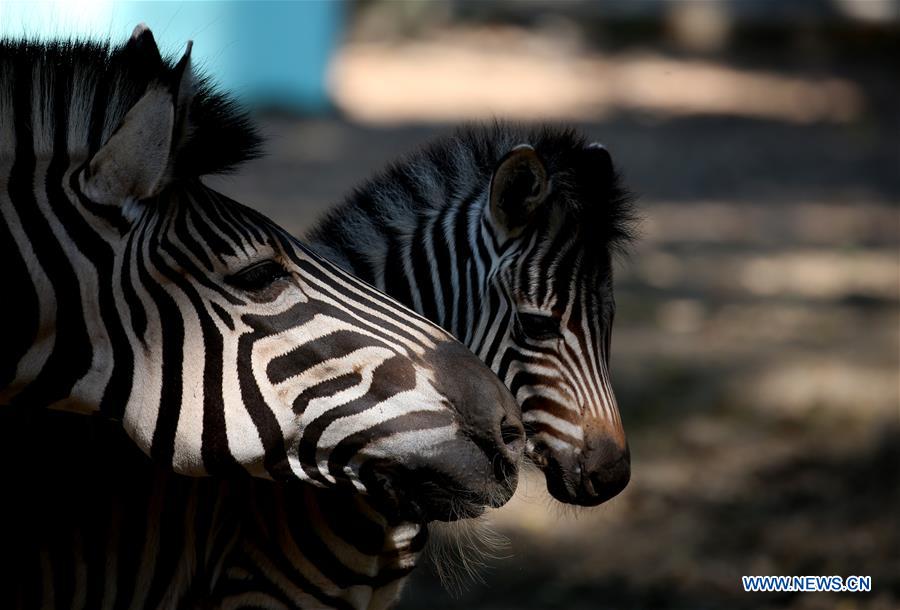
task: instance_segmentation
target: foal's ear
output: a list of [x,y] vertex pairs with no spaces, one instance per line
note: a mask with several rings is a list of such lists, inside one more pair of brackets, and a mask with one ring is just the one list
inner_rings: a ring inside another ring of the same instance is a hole
[[158,73],[162,66],[163,62],[154,37],[151,31],[144,23],[140,23],[135,27],[129,40],[124,49],[124,53],[134,65],[151,73]]
[[516,236],[530,222],[535,212],[545,201],[549,192],[549,182],[545,166],[535,150],[530,145],[524,144],[516,147],[501,160],[493,174],[490,189],[490,205],[492,217],[496,225],[505,230],[509,236]]
[[602,180],[604,184],[608,184],[609,180],[614,176],[615,172],[614,166],[611,155],[605,146],[600,143],[594,142],[587,145],[584,150],[585,162],[588,168],[593,175]]
[[[178,143],[184,132],[192,85],[190,55],[192,46],[189,41],[185,54],[165,82],[153,80],[143,95],[127,113],[113,134],[93,157],[81,179],[84,193],[93,200],[107,205],[120,205],[130,199],[146,199],[159,193],[168,183]],[[158,55],[155,43],[147,27],[137,26],[127,49],[142,53],[145,60],[152,61],[153,54]]]

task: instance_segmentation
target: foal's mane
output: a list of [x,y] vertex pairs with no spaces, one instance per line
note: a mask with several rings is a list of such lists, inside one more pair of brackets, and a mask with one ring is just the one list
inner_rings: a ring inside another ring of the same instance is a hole
[[[71,157],[93,154],[112,134],[124,116],[152,82],[171,83],[175,77],[175,64],[171,58],[154,59],[126,44],[114,46],[106,42],[79,40],[40,42],[2,38],[0,42],[0,158],[14,156],[22,133],[31,133],[33,150],[37,156],[58,152],[63,143]],[[194,96],[188,108],[186,133],[176,154],[174,175],[181,178],[228,172],[244,161],[258,156],[260,139],[247,114],[229,97],[216,90],[208,78],[194,76]]]
[[354,223],[360,215],[367,217],[384,232],[414,229],[423,216],[431,218],[447,206],[478,194],[472,189],[486,189],[498,164],[510,150],[521,144],[530,144],[537,152],[551,177],[554,207],[564,210],[568,229],[577,230],[582,246],[601,260],[626,249],[636,235],[639,218],[635,210],[634,198],[624,186],[618,172],[597,180],[603,169],[587,166],[584,152],[589,143],[585,137],[572,128],[549,125],[522,125],[501,121],[485,124],[471,124],[456,129],[452,134],[437,139],[393,163],[384,171],[360,185],[342,204],[334,208],[309,234],[312,240],[340,242],[343,228],[356,239],[363,239]]

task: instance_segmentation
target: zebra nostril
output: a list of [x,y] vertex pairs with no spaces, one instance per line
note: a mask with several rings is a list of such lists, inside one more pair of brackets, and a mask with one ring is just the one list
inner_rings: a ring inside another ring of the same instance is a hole
[[585,491],[588,495],[591,503],[601,503],[613,498],[625,489],[630,479],[630,468],[615,468],[611,473],[593,473],[583,480],[583,484]]
[[630,452],[627,446],[623,449],[619,449],[615,444],[607,442],[602,444],[583,456],[582,466],[583,470],[582,479],[582,499],[586,505],[595,505],[606,501],[614,497],[624,490],[630,479]]
[[500,425],[500,435],[503,445],[512,453],[518,456],[524,450],[524,430],[522,424],[517,420],[504,415]]
[[549,455],[550,451],[546,443],[541,440],[537,440],[529,444],[531,445],[528,449],[528,457],[530,461],[540,468],[544,468],[548,466],[549,462]]

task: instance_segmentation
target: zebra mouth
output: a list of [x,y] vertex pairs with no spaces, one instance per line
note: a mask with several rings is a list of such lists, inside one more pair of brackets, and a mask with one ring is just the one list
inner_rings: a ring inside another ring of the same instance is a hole
[[485,499],[477,500],[472,492],[460,492],[456,483],[448,476],[433,471],[395,469],[373,473],[367,486],[377,507],[384,513],[403,521],[422,523],[433,521],[452,521],[477,517],[484,513],[486,505]]
[[422,496],[418,498],[411,498],[402,503],[397,513],[400,518],[406,520],[420,522],[442,521],[447,522],[477,517],[483,514],[485,510],[485,506],[460,501],[459,499],[448,496],[446,499],[436,498],[432,496]]

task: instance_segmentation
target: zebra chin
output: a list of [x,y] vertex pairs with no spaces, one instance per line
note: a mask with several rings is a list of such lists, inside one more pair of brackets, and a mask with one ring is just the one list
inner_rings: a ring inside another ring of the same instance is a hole
[[486,508],[496,508],[504,505],[514,494],[518,481],[518,464],[506,462],[497,456],[490,460],[476,447],[472,447],[470,441],[458,440],[444,445],[438,453],[419,463],[413,462],[403,465],[368,462],[361,471],[360,476],[375,505],[387,515],[391,515],[402,521],[424,523],[432,521],[452,521],[477,517],[483,514]]

